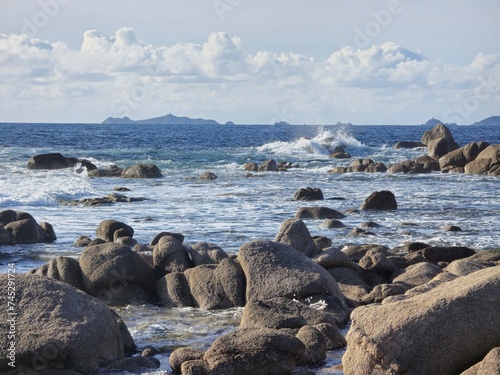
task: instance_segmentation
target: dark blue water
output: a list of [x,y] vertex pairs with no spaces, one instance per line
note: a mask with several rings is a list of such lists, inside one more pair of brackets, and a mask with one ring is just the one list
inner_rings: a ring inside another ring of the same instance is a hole
[[[113,148],[170,148],[174,149],[228,147],[256,147],[274,141],[292,141],[302,137],[315,137],[318,132],[318,126],[277,126],[255,125],[215,126],[163,125],[129,125],[67,124],[17,124],[0,123],[3,146],[11,146],[41,148],[63,148],[99,150]],[[418,141],[427,128],[420,126],[365,126],[348,126],[348,132],[362,143],[371,146],[391,145],[399,141]],[[472,141],[484,140],[493,143],[500,143],[500,129],[496,126],[454,126],[450,128],[457,143],[464,145]],[[335,129],[339,126],[320,126],[326,129]]]

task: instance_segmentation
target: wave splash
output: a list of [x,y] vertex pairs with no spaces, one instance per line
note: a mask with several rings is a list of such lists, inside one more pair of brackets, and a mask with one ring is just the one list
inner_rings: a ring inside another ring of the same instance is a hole
[[278,155],[291,155],[295,156],[299,155],[308,156],[328,156],[339,146],[343,147],[346,151],[351,152],[356,149],[365,148],[366,146],[352,135],[347,124],[340,126],[336,126],[334,129],[330,128],[320,127],[317,134],[313,138],[307,137],[302,137],[297,140],[288,142],[284,141],[278,141],[265,144],[256,149],[261,153],[268,153]]

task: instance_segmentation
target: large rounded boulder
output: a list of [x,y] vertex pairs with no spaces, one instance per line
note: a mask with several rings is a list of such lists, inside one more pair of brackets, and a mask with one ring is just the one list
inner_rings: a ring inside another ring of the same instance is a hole
[[241,267],[235,260],[229,259],[225,259],[217,265],[213,264],[202,265],[189,269],[184,272],[188,283],[194,306],[206,309],[223,309],[235,307],[243,307],[245,304],[245,278]]
[[257,240],[243,245],[238,252],[237,259],[241,265],[247,281],[246,296],[247,303],[259,300],[263,301],[278,297],[284,297],[297,300],[307,304],[320,304],[324,310],[336,314],[341,324],[346,322],[348,318],[348,309],[343,295],[333,277],[322,267],[318,265],[305,255],[288,245],[276,242],[261,240]]
[[499,176],[500,174],[500,145],[492,145],[483,150],[477,157],[476,159],[472,161],[465,165],[465,173],[470,174],[486,174],[490,175]]
[[295,215],[296,219],[341,219],[347,216],[338,211],[328,207],[319,206],[317,207],[300,207],[297,211]]
[[5,210],[0,212],[0,245],[29,244],[43,242],[54,242],[57,238],[55,232],[51,224],[44,222],[38,224],[31,214],[21,211]]
[[[130,338],[127,328],[106,305],[69,285],[43,276],[28,274],[15,276],[15,311],[10,310],[8,302],[12,302],[8,290],[10,278],[5,274],[0,276],[1,291],[0,296],[0,310],[4,323],[0,324],[0,347],[7,349],[11,344],[8,333],[15,333],[15,363],[18,370],[26,369],[26,373],[36,370],[48,374],[54,373],[58,370],[65,370],[68,375],[72,371],[83,374],[96,374],[100,368],[125,357],[126,349],[125,344]],[[13,359],[3,356],[0,360],[0,372],[5,373],[13,368],[8,364]],[[15,312],[16,316],[8,314]]]
[[496,266],[445,282],[428,291],[398,302],[356,308],[352,313],[352,325],[347,335],[348,348],[343,358],[343,367],[345,375],[371,374],[425,374],[430,375],[459,374],[483,359],[490,350],[500,346],[500,280],[500,266]]
[[456,168],[462,168],[471,161],[475,160],[480,153],[489,146],[487,142],[472,142],[467,145],[463,147],[453,151],[443,156],[439,160],[439,164],[441,171],[452,170]]
[[163,177],[160,169],[156,165],[152,164],[138,164],[123,169],[121,176],[123,178],[159,178]]
[[220,337],[214,342],[204,355],[202,359],[185,361],[181,366],[182,375],[210,375],[221,374],[256,375],[288,375],[293,371],[298,361],[305,353],[305,346],[298,338],[276,330],[264,329],[240,329]]
[[162,236],[153,249],[153,261],[157,280],[169,273],[174,272],[183,272],[192,266],[192,262],[189,255],[189,250],[179,240],[172,236]]
[[317,255],[320,251],[317,247],[307,227],[302,220],[294,219],[288,219],[283,222],[278,233],[275,238],[275,241],[292,246],[296,250],[310,257]]
[[81,256],[80,260],[80,264],[85,291],[91,295],[107,302],[124,303],[128,303],[135,300],[144,301],[148,301],[154,299],[156,292],[156,281],[153,267],[140,255],[132,250],[127,246],[114,243],[105,243],[86,247]]
[[318,200],[323,200],[324,198],[323,194],[321,189],[317,188],[314,188],[308,187],[306,188],[302,188],[297,191],[294,195],[293,200],[311,201]]
[[450,152],[455,150],[459,148],[458,144],[455,141],[451,132],[447,127],[442,124],[438,124],[432,128],[424,133],[421,139],[422,143],[427,146],[429,156],[436,160]]
[[49,277],[56,280],[64,282],[71,285],[80,290],[84,290],[80,266],[78,260],[68,257],[58,256],[53,258],[47,263],[38,268],[29,272],[35,274]]
[[96,236],[101,239],[107,242],[113,242],[116,238],[121,237],[133,237],[134,232],[133,228],[126,224],[122,222],[114,220],[105,220],[100,223],[96,229]]
[[38,224],[34,219],[25,219],[12,222],[6,225],[4,228],[12,234],[13,244],[30,244],[42,242],[53,242],[56,238],[55,233],[51,225],[47,223]]
[[188,250],[194,266],[205,264],[218,264],[224,259],[228,258],[227,253],[220,247],[214,244],[205,242],[201,242],[193,245]]
[[361,205],[360,210],[397,210],[397,202],[395,197],[393,193],[389,191],[381,191],[379,192],[375,192],[365,199],[364,203]]

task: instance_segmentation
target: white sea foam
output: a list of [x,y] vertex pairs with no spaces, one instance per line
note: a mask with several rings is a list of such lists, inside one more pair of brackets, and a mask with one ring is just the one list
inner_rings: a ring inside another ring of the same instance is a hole
[[4,178],[0,179],[0,203],[4,206],[15,206],[16,204],[42,206],[48,204],[57,204],[60,199],[73,199],[85,195],[91,195],[95,193],[95,189],[87,177],[86,173],[78,174],[71,169],[47,171],[33,171],[25,170],[17,173],[11,178]]
[[354,150],[365,147],[365,145],[354,137],[350,132],[348,127],[341,126],[334,129],[319,128],[317,135],[312,138],[302,137],[294,141],[279,141],[267,143],[257,149],[259,153],[268,153],[281,156],[298,156],[302,155],[315,156],[329,156],[337,146],[344,147],[347,151]]

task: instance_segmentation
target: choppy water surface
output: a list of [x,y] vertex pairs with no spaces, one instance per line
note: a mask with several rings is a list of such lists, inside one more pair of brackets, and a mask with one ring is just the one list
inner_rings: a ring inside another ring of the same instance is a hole
[[[95,236],[95,227],[104,219],[116,219],[127,223],[135,229],[135,238],[142,243],[149,243],[156,233],[165,230],[184,233],[187,245],[202,241],[215,243],[230,253],[236,253],[244,243],[257,238],[273,239],[283,221],[294,216],[300,206],[324,205],[341,211],[359,207],[367,196],[376,190],[391,190],[396,196],[399,210],[391,212],[362,212],[343,219],[345,229],[322,229],[320,221],[308,220],[306,224],[312,234],[331,237],[335,245],[350,243],[377,243],[395,248],[409,241],[466,246],[479,250],[499,247],[500,229],[500,178],[453,174],[399,175],[353,173],[340,175],[326,174],[331,167],[349,165],[353,160],[328,159],[332,149],[341,144],[355,158],[370,158],[388,165],[424,154],[426,149],[396,150],[391,146],[399,141],[418,141],[426,128],[414,126],[224,126],[207,127],[199,126],[124,125],[24,124],[0,124],[3,136],[0,146],[0,208],[27,211],[39,221],[49,221],[54,227],[59,240],[51,244],[24,245],[0,248],[0,267],[15,261],[20,272],[39,266],[55,255],[79,256],[81,250],[71,245],[79,235]],[[217,337],[238,325],[240,311],[208,312],[194,309],[168,310],[153,306],[130,306],[119,309],[139,345],[152,345],[173,348],[177,345],[191,345],[205,349]],[[25,167],[31,155],[57,151],[66,156],[87,158],[103,169],[114,163],[121,167],[144,162],[157,164],[162,170],[164,178],[152,180],[125,180],[117,178],[92,179],[72,169],[49,171],[30,171]],[[61,205],[60,200],[107,196],[117,185],[129,188],[128,196],[148,198],[142,202],[93,207]],[[500,131],[494,127],[455,127],[450,129],[459,145],[483,140],[493,144],[500,144]],[[242,166],[245,162],[261,162],[269,158],[290,161],[298,166],[286,172],[268,172],[249,178]],[[307,186],[321,188],[325,198],[341,197],[345,199],[306,203],[291,201],[295,191]],[[348,237],[350,230],[366,221],[374,221],[381,225],[372,237]],[[338,373],[340,352],[332,354],[317,374]],[[212,170],[219,178],[213,182],[191,179]],[[448,224],[459,225],[464,232],[445,232],[441,229]],[[167,371],[166,361],[161,371]]]

